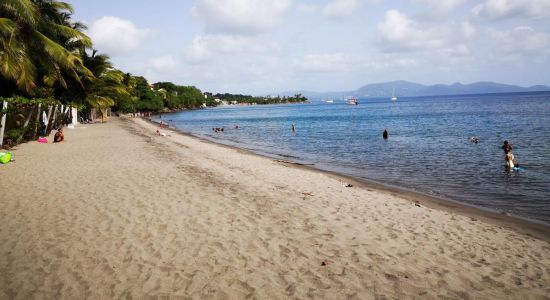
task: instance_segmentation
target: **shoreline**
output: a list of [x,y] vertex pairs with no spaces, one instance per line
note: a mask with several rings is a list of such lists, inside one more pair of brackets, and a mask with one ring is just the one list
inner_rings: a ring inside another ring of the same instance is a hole
[[[413,203],[417,202],[428,207],[445,211],[452,213],[457,213],[469,217],[482,220],[496,225],[503,226],[516,230],[518,232],[534,236],[550,241],[550,224],[539,220],[504,213],[492,209],[469,204],[447,198],[435,196],[398,186],[387,184],[369,179],[356,177],[338,172],[317,168],[314,166],[292,161],[292,158],[285,158],[290,163],[287,166],[327,174],[333,176],[338,180],[343,179],[348,182],[366,189],[375,189],[389,194],[395,196],[399,196],[409,200]],[[179,134],[205,142],[235,150],[239,152],[257,156],[269,159],[276,160],[276,154],[270,155],[266,153],[262,153],[232,145],[226,144],[193,134],[193,133],[171,127],[164,127],[163,130],[169,130],[175,134]],[[159,123],[147,118],[142,119],[157,127]]]
[[[31,142],[19,146],[13,152],[15,161],[0,167],[0,184],[2,209],[0,213],[0,298],[13,299],[47,298],[58,299],[182,298],[211,299],[343,299],[348,298],[371,299],[461,299],[546,298],[550,273],[550,241],[522,230],[524,223],[514,227],[463,215],[455,209],[432,208],[424,197],[399,193],[312,168],[281,162],[243,150],[221,145],[167,129],[167,136],[155,135],[158,126],[144,119],[112,118],[105,123],[84,124],[66,130],[64,142],[43,144]],[[354,185],[345,188],[341,181]]]

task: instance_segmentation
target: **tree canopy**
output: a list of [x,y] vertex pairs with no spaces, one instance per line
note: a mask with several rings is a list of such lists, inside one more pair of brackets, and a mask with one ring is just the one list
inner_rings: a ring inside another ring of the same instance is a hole
[[169,82],[161,82],[150,84],[143,76],[136,76],[114,68],[107,55],[96,50],[91,39],[83,32],[86,28],[83,24],[72,19],[73,8],[69,3],[53,0],[0,0],[0,97],[8,97],[21,96],[39,99],[54,98],[59,100],[61,104],[76,106],[86,109],[96,108],[101,114],[108,108],[123,112],[180,110],[219,105],[225,102],[236,103],[261,104],[303,102],[305,98],[299,95],[292,97],[257,97],[242,95],[204,93],[195,86],[182,86]]

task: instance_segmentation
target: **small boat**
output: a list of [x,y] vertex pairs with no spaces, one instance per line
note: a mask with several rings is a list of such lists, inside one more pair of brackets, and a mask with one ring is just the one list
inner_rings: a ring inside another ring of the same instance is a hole
[[395,89],[393,89],[392,94],[391,100],[394,101],[396,101],[398,99],[395,95]]
[[327,100],[324,102],[328,103],[332,103],[335,101],[331,100]]
[[356,98],[355,97],[351,97],[353,98],[348,99],[347,104],[350,105],[357,105],[359,104]]

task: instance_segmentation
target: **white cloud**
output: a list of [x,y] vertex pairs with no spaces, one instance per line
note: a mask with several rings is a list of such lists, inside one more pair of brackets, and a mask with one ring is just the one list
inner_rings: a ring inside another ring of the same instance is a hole
[[246,34],[255,34],[268,31],[274,28],[280,22],[281,16],[286,10],[290,4],[290,0],[227,0],[223,1],[213,0],[198,0],[193,9],[196,16],[205,22],[207,31],[213,33]]
[[329,3],[324,7],[323,12],[326,16],[335,17],[343,17],[351,15],[360,7],[363,1],[361,0],[334,0]]
[[475,35],[477,30],[475,27],[475,26],[468,22],[463,22],[461,28],[462,33],[464,37],[469,38]]
[[278,44],[272,41],[263,41],[262,39],[251,36],[214,34],[215,35],[200,35],[195,37],[190,45],[185,48],[184,52],[189,61],[194,62],[201,62],[222,55],[228,55],[244,53],[266,54],[274,51],[278,51],[279,47]]
[[472,14],[475,18],[485,20],[497,20],[512,17],[522,17],[541,18],[550,16],[550,0],[487,0],[486,2],[475,6],[472,10]]
[[516,55],[533,57],[534,56],[543,56],[550,55],[550,34],[542,32],[536,32],[533,28],[525,26],[519,26],[511,30],[501,31],[491,28],[487,30],[488,39],[491,44],[492,52],[496,53],[500,53],[508,55]]
[[172,71],[176,69],[177,65],[177,63],[175,59],[170,55],[165,55],[163,56],[155,57],[150,60],[150,66],[155,70],[159,72],[163,72]]
[[446,46],[446,37],[447,35],[445,29],[440,27],[424,26],[427,28],[422,28],[422,24],[413,20],[396,10],[390,10],[386,12],[384,21],[378,24],[378,32],[380,33],[384,43],[383,47],[393,50],[399,51],[406,50],[411,50],[423,48],[438,48]]
[[93,22],[89,27],[88,34],[93,40],[96,47],[103,52],[104,52],[114,55],[128,53],[138,49],[143,43],[147,39],[152,36],[153,32],[151,29],[142,29],[135,26],[131,21],[110,16],[105,16]]
[[302,71],[317,73],[330,72],[335,72],[347,70],[354,68],[354,66],[358,66],[358,61],[354,58],[349,55],[342,53],[324,53],[322,54],[307,54],[300,58],[294,60],[294,64]]
[[306,13],[312,13],[317,12],[320,8],[320,6],[313,4],[301,3],[297,5],[296,8],[299,12]]
[[417,0],[414,2],[420,2],[428,4],[431,9],[436,11],[439,13],[445,12],[449,12],[456,8],[457,7],[463,4],[466,0]]

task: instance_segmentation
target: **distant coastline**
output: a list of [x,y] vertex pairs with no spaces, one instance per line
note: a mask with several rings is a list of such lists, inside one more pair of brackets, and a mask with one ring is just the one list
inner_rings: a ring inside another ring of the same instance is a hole
[[550,86],[542,85],[538,85],[527,87],[490,82],[477,82],[469,84],[465,84],[457,83],[449,85],[441,84],[427,85],[401,80],[387,82],[370,84],[365,85],[355,90],[349,91],[336,91],[322,92],[302,90],[300,91],[291,91],[280,93],[283,95],[299,93],[311,99],[333,98],[338,99],[343,97],[350,96],[361,98],[390,98],[395,90],[395,96],[400,97],[453,96],[494,94],[550,92]]

